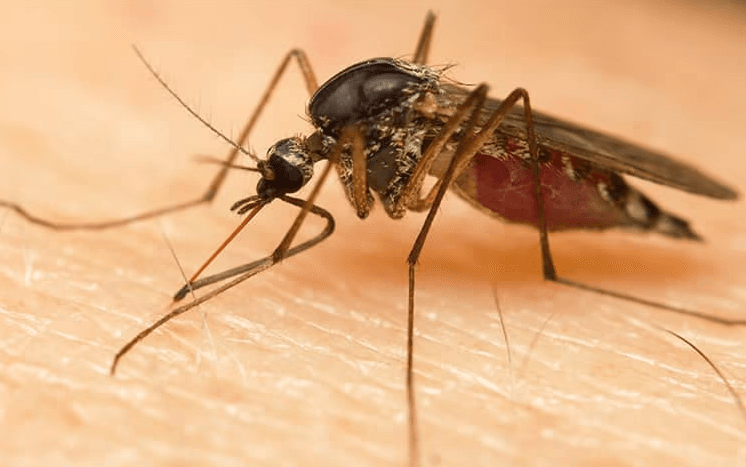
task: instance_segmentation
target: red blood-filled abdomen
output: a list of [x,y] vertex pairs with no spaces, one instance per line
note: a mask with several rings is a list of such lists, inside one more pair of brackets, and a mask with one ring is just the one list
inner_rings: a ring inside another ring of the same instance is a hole
[[[548,229],[555,230],[578,228],[591,228],[600,229],[629,224],[631,220],[614,200],[612,190],[618,188],[619,177],[591,167],[581,160],[554,151],[543,154],[549,158],[541,165],[540,179],[543,191],[544,205]],[[532,172],[526,159],[508,155],[501,159],[485,154],[475,154],[470,167],[456,183],[462,188],[467,181],[464,177],[472,177],[469,196],[474,196],[474,201],[509,221],[536,225],[537,221]]]

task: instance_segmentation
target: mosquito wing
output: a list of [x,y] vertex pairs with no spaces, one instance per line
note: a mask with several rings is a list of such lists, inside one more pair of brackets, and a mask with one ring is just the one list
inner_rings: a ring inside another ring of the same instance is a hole
[[[533,119],[538,143],[546,148],[563,152],[616,172],[627,174],[692,193],[727,200],[737,199],[738,195],[733,189],[703,173],[695,168],[659,152],[655,152],[617,137],[595,131],[533,110]],[[523,108],[516,105],[500,125],[498,131],[510,136],[527,139]],[[450,84],[443,84],[452,102],[459,102],[466,98],[470,90]],[[502,101],[497,99],[489,98],[483,108],[482,117],[485,121],[495,111]]]

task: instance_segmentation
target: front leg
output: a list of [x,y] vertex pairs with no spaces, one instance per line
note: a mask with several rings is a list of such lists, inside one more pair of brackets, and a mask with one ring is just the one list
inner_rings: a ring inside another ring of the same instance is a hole
[[[364,148],[364,144],[362,130],[360,126],[355,126],[350,129],[348,136],[351,154],[352,170],[351,174],[352,184],[350,191],[350,200],[356,210],[357,216],[361,219],[365,219],[369,214],[373,204],[373,200],[368,190],[367,169],[367,160]],[[344,178],[340,172],[346,170],[341,161],[336,164],[341,178]]]
[[[484,84],[476,88],[459,107],[455,110],[439,133],[433,140],[421,157],[414,169],[407,183],[402,190],[400,196],[393,209],[394,211],[404,208],[415,210],[421,210],[422,200],[420,196],[420,192],[425,178],[428,174],[433,163],[448,141],[460,127],[474,109],[481,107],[487,95],[488,86]],[[442,182],[442,178],[436,184],[431,191],[429,196],[434,200],[434,196]],[[466,164],[462,160],[461,169]],[[427,206],[431,205],[433,201],[428,201]],[[468,162],[471,156],[463,160]]]

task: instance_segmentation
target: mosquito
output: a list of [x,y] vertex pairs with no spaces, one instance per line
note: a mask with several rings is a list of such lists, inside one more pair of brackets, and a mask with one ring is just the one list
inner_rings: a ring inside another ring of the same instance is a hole
[[[551,230],[629,228],[692,241],[702,240],[687,221],[663,209],[625,181],[626,174],[699,195],[722,200],[735,200],[739,196],[733,189],[693,167],[627,141],[532,110],[528,91],[517,87],[503,101],[489,97],[486,83],[469,89],[444,77],[446,69],[426,66],[436,17],[429,11],[411,61],[392,58],[374,58],[350,66],[319,86],[305,51],[296,48],[286,54],[236,142],[232,141],[188,106],[135,49],[149,71],[180,104],[232,147],[205,193],[194,200],[118,220],[99,223],[60,224],[35,217],[16,203],[0,202],[29,221],[55,230],[106,229],[212,202],[231,168],[257,172],[260,177],[254,194],[235,202],[230,210],[247,217],[174,296],[175,303],[199,288],[214,284],[222,285],[171,311],[134,337],[115,355],[110,371],[113,375],[121,358],[143,339],[166,322],[284,260],[309,249],[329,237],[334,232],[334,217],[314,202],[333,167],[357,216],[366,219],[377,198],[390,218],[401,219],[407,211],[428,212],[408,257],[408,293],[406,382],[410,458],[415,465],[419,457],[413,368],[416,266],[445,192],[450,189],[482,213],[508,222],[532,225],[538,230],[544,279],[576,288],[726,324],[745,324],[590,286],[559,276],[553,263],[548,235]],[[307,112],[315,129],[310,135],[281,139],[269,148],[263,160],[243,147],[288,65],[294,60],[300,68],[310,96]],[[301,208],[293,223],[271,255],[214,275],[200,278],[203,271],[225,247],[260,211],[276,200]],[[293,246],[294,238],[309,213],[325,220],[325,226],[315,237]],[[291,196],[314,179],[314,164],[327,160],[306,200]],[[253,166],[240,166],[234,162],[241,152],[252,160]],[[428,175],[438,180],[426,191],[424,187]]]

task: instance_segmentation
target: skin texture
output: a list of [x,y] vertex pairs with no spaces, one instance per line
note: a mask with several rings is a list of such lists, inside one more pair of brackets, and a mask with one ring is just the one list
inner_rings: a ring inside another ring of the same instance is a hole
[[[0,17],[0,198],[21,202],[32,212],[59,220],[109,219],[193,198],[203,190],[216,167],[191,162],[192,154],[224,155],[226,147],[167,96],[128,49],[135,42],[180,95],[221,130],[236,135],[284,53],[298,45],[307,50],[320,82],[355,61],[375,56],[411,54],[428,7],[439,13],[430,63],[457,63],[449,75],[465,83],[490,82],[493,94],[502,98],[518,85],[529,89],[534,107],[669,151],[746,192],[746,110],[745,9],[731,4],[657,3],[624,8],[617,2],[578,2],[561,9],[539,0],[528,2],[456,4],[381,2],[344,8],[340,2],[271,6],[257,3],[107,2],[8,4]],[[379,205],[365,223],[358,221],[335,180],[329,180],[319,200],[339,221],[335,236],[313,250],[292,259],[168,324],[123,358],[117,377],[108,376],[108,366],[118,347],[163,313],[183,279],[166,244],[167,238],[190,275],[240,220],[226,210],[234,200],[254,192],[255,175],[234,173],[213,206],[106,232],[54,233],[0,211],[0,451],[4,465],[406,465],[405,380],[406,256],[424,215],[409,215],[400,223],[388,220]],[[501,225],[448,194],[423,253],[417,282],[415,360],[423,460],[426,465],[635,465],[744,465],[746,424],[726,389],[701,358],[656,326],[685,334],[721,367],[738,393],[746,394],[746,329],[718,325],[541,281],[537,233],[527,228]],[[666,208],[691,220],[708,243],[696,244],[622,232],[550,234],[555,262],[561,275],[595,285],[720,316],[746,317],[746,219],[743,201],[722,203],[631,180]],[[261,156],[273,141],[309,129],[303,118],[305,91],[292,67],[249,143]],[[261,257],[273,249],[292,220],[294,208],[275,206],[262,214],[209,270],[214,271]],[[498,292],[510,344],[508,357],[491,286]],[[314,219],[300,236],[311,236],[322,224]]]

